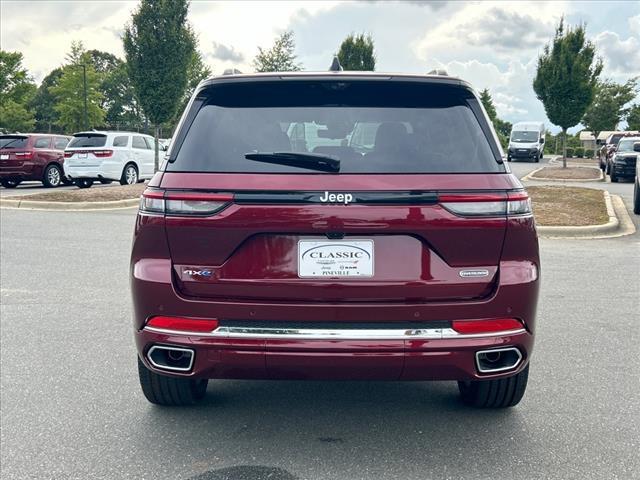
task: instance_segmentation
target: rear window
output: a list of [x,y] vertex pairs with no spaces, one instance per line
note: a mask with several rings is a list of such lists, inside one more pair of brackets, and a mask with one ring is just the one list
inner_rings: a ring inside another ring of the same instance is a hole
[[84,134],[80,135],[75,135],[69,144],[67,148],[97,147],[101,147],[105,146],[107,137],[106,135],[100,134],[95,135],[89,134]]
[[22,149],[27,147],[28,137],[4,136],[0,136],[0,148],[5,149],[3,148],[10,149]]
[[276,173],[318,173],[307,168],[269,163],[246,159],[245,154],[255,152],[294,152],[326,155],[340,160],[340,173],[462,173],[505,172],[504,167],[497,160],[498,150],[489,143],[486,122],[484,131],[474,111],[480,112],[477,101],[468,90],[454,86],[413,82],[377,81],[299,81],[290,81],[217,84],[202,92],[194,104],[198,110],[183,141],[167,166],[166,171],[199,172]]

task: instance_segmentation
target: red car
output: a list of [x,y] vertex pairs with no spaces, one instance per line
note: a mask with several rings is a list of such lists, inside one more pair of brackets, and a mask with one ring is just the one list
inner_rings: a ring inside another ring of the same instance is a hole
[[147,400],[159,405],[193,404],[204,397],[209,379],[457,380],[463,402],[480,407],[508,407],[517,404],[525,393],[533,345],[540,270],[536,230],[527,193],[505,163],[500,144],[476,94],[466,82],[443,75],[420,76],[373,73],[334,72],[231,75],[213,78],[199,85],[179,124],[167,158],[143,195],[136,223],[130,271],[140,383]]
[[64,150],[71,137],[49,134],[10,134],[8,135],[0,135],[0,184],[6,188],[16,188],[22,181],[31,180],[41,181],[45,187],[57,187],[62,183],[66,183],[63,172]]

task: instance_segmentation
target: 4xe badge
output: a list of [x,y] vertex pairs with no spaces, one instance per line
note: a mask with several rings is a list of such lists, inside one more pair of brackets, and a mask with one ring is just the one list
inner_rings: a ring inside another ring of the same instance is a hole
[[332,193],[325,191],[319,198],[320,201],[324,203],[342,203],[346,205],[353,201],[353,195],[349,193]]
[[208,278],[212,276],[213,272],[209,269],[199,269],[187,268],[189,269],[184,269],[182,270],[183,276],[188,276],[192,278]]

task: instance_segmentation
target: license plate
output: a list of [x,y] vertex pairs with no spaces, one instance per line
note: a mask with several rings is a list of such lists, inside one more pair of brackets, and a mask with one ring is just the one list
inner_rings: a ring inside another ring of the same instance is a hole
[[88,158],[88,154],[86,153],[79,153],[78,156],[79,159],[86,159]]
[[3,154],[1,155],[0,156],[0,160],[7,160],[9,159],[9,155],[7,154]]
[[298,244],[298,277],[303,278],[326,278],[349,277],[372,277],[374,273],[374,240],[300,240]]

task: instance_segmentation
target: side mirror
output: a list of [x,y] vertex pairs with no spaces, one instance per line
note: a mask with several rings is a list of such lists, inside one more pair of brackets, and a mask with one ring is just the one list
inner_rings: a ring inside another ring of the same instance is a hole
[[543,144],[545,143],[545,138],[543,137],[540,138],[540,143]]
[[633,150],[636,152],[640,152],[640,142],[636,142],[635,144],[634,142]]

